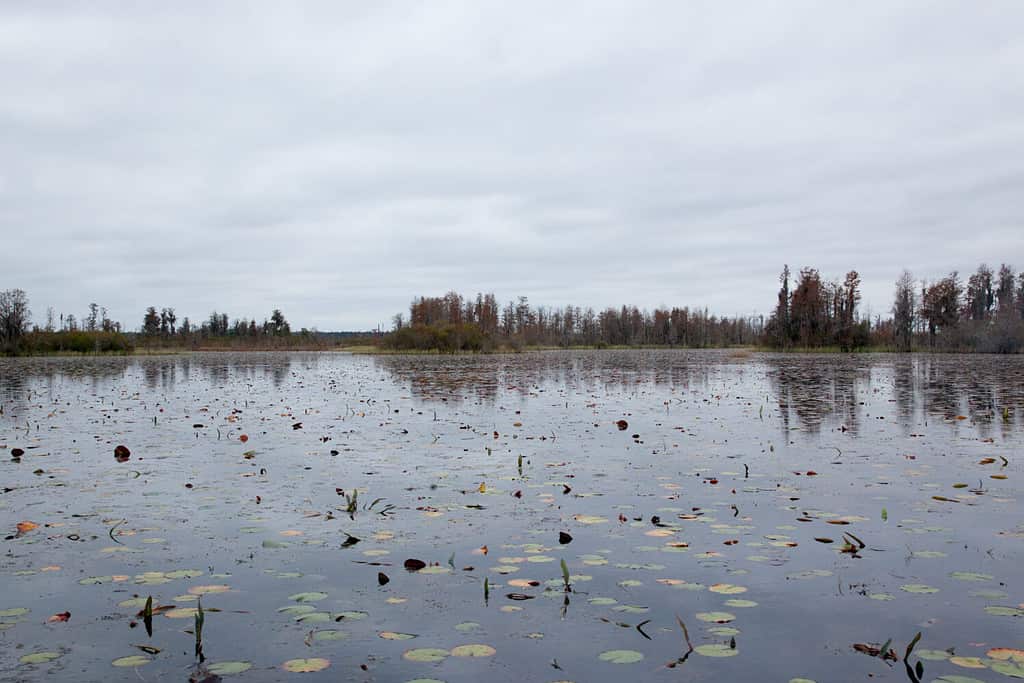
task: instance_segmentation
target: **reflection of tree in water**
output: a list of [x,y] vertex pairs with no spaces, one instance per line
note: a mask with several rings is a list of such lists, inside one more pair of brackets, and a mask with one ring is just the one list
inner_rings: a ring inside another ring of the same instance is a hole
[[827,418],[839,422],[856,435],[859,429],[860,405],[858,394],[862,386],[870,389],[871,379],[871,365],[859,358],[847,356],[805,356],[773,355],[766,358],[769,369],[767,375],[773,392],[777,398],[784,431],[788,432],[794,415],[802,428],[816,433]]
[[206,377],[207,381],[216,386],[225,386],[230,382],[250,382],[255,383],[261,380],[269,379],[275,387],[280,387],[291,372],[294,354],[282,353],[212,353],[192,356],[187,367],[182,373],[187,376],[194,364]]
[[914,418],[916,398],[918,396],[917,385],[915,380],[917,363],[912,357],[905,355],[899,355],[893,363],[893,397],[896,404],[897,414],[902,424],[907,424]]
[[123,357],[103,357],[69,358],[50,357],[38,358],[0,359],[0,403],[5,404],[4,417],[8,418],[25,412],[33,401],[51,403],[62,399],[62,390],[66,383],[81,386],[90,386],[93,394],[98,394],[113,380],[124,376],[129,361]]
[[1017,356],[949,355],[923,355],[916,357],[918,387],[916,392],[922,397],[925,413],[935,419],[954,420],[961,414],[969,417],[984,437],[990,432],[993,423],[998,423],[1005,434],[1011,429],[1024,408],[1024,360]]
[[467,400],[494,401],[500,392],[523,395],[552,389],[584,395],[612,392],[638,393],[653,385],[685,390],[706,390],[717,382],[723,383],[727,377],[734,380],[738,369],[742,375],[742,366],[726,353],[649,350],[650,351],[547,352],[484,356],[376,356],[373,362],[400,382],[408,383],[411,394],[417,399],[459,401]]
[[28,389],[26,383],[26,375],[18,364],[18,361],[0,359],[0,403],[4,408],[4,418],[13,422],[26,410],[28,397]]

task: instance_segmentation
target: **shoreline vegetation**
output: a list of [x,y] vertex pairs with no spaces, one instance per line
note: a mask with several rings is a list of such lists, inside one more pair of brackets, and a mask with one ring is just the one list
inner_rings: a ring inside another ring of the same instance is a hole
[[831,353],[864,351],[1020,353],[1024,348],[1024,274],[1004,264],[996,272],[983,263],[964,283],[956,271],[932,283],[917,280],[905,270],[896,281],[890,317],[870,319],[859,310],[861,281],[858,272],[851,269],[841,282],[824,280],[816,268],[804,267],[794,276],[786,265],[780,274],[776,305],[770,315],[716,316],[704,308],[675,307],[650,310],[629,306],[599,310],[570,305],[562,307],[533,306],[525,296],[501,305],[492,293],[465,297],[451,290],[443,296],[414,298],[407,314],[395,314],[389,332],[321,332],[304,328],[294,332],[279,308],[261,322],[244,318],[230,320],[226,313],[214,312],[198,325],[186,317],[179,321],[174,308],[147,308],[139,329],[130,331],[108,317],[107,310],[93,302],[82,319],[47,308],[44,324],[33,324],[27,294],[21,289],[0,290],[0,355],[17,356],[162,354],[207,351],[339,351],[388,354],[514,353],[558,349],[726,349],[738,352],[775,351]]

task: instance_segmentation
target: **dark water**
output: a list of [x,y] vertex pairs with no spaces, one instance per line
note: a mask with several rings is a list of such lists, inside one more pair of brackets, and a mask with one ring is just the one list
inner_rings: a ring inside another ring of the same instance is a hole
[[[199,680],[228,661],[248,670],[223,680],[482,681],[791,681],[916,680],[913,668],[859,651],[853,645],[879,648],[887,639],[900,660],[915,633],[923,634],[909,663],[923,662],[922,681],[995,681],[1024,675],[1024,654],[995,650],[1024,647],[1024,507],[1021,503],[1024,359],[986,356],[813,356],[641,351],[446,358],[286,354],[220,354],[145,358],[0,360],[1,529],[6,537],[0,568],[0,680]],[[177,610],[155,614],[150,638],[138,613],[147,597]],[[196,665],[193,621],[202,594],[204,668]],[[301,674],[281,668],[295,658],[323,671]],[[429,565],[412,573],[402,566],[411,557]],[[128,446],[131,459],[117,463],[114,447]]]

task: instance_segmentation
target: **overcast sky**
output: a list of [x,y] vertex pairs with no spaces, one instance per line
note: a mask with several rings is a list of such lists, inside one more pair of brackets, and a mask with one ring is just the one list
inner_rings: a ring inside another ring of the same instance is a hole
[[494,292],[502,302],[522,293],[539,305],[699,305],[727,315],[771,311],[782,264],[816,266],[830,279],[857,268],[871,313],[888,313],[894,281],[904,267],[921,279],[1003,262],[1024,266],[1024,2],[723,2],[467,2],[278,3],[82,3],[0,2],[0,288],[25,288],[40,324],[48,306],[81,317],[95,300],[129,328],[139,327],[145,306],[174,306],[180,317],[204,318],[213,310],[262,319],[279,306],[296,328],[365,329],[387,321],[417,294]]

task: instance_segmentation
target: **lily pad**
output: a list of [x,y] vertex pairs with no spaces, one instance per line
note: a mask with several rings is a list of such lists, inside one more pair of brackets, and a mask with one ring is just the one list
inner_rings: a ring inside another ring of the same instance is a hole
[[715,657],[719,658],[726,657],[730,657],[738,655],[738,650],[725,644],[705,644],[694,647],[694,651],[698,654],[708,657]]
[[468,644],[455,647],[449,653],[455,657],[488,657],[496,654],[496,650],[492,647],[484,644]]
[[447,650],[436,648],[420,648],[408,650],[401,656],[408,661],[419,662],[438,662],[443,660],[449,656],[450,652]]
[[289,596],[288,599],[293,601],[302,603],[315,602],[327,598],[329,594],[321,592],[303,592],[295,594]]
[[994,671],[1013,678],[1024,679],[1024,665],[1014,663],[1007,661],[995,661],[990,664],[990,668]]
[[230,675],[237,675],[245,672],[252,668],[251,662],[243,661],[223,661],[207,664],[207,670],[209,673],[221,676]]
[[61,653],[49,651],[42,651],[24,655],[18,659],[22,664],[40,664],[55,660],[62,656]]
[[142,655],[134,655],[130,656],[122,657],[112,661],[111,664],[116,667],[134,667],[143,666],[151,662],[152,658]]
[[294,659],[286,661],[282,666],[284,670],[295,673],[310,673],[324,670],[330,666],[330,660],[323,658],[303,658],[301,659]]
[[348,637],[349,633],[345,631],[332,629],[327,629],[325,630],[319,630],[315,632],[313,638],[317,641],[334,641],[346,639]]
[[598,658],[602,661],[617,664],[631,664],[644,660],[644,655],[638,651],[632,650],[610,650],[601,653]]
[[696,618],[702,621],[712,623],[728,623],[735,620],[735,615],[725,612],[701,612],[696,614]]
[[1018,617],[1024,616],[1024,609],[1006,606],[986,606],[985,611],[989,614],[995,616]]

